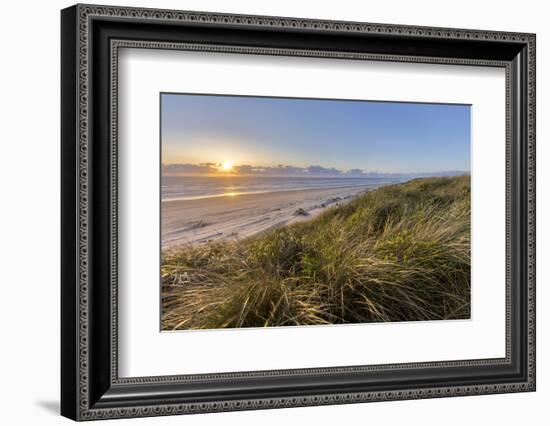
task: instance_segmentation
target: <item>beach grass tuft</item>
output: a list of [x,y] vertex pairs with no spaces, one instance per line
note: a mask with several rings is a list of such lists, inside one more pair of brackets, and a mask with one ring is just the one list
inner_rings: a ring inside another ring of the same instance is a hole
[[239,241],[223,241],[168,250],[162,253],[162,330],[342,324],[375,322],[465,319],[470,318],[470,176],[415,179],[406,183],[386,186],[359,196],[347,204],[330,208],[319,216]]

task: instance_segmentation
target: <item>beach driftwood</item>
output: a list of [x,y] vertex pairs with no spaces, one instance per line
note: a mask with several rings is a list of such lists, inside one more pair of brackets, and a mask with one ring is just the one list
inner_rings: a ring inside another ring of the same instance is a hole
[[295,211],[294,215],[297,216],[309,216],[309,213],[305,210],[303,208],[299,208]]

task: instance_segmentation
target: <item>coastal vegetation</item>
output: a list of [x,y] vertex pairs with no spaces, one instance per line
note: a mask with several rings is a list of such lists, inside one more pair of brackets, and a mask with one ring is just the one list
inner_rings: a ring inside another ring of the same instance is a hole
[[237,241],[216,241],[201,245],[192,245],[166,250],[162,254],[162,330],[316,325],[401,321],[465,319],[470,317],[470,176],[420,178],[401,184],[388,185],[361,195],[344,205],[329,208],[323,213],[315,217]]

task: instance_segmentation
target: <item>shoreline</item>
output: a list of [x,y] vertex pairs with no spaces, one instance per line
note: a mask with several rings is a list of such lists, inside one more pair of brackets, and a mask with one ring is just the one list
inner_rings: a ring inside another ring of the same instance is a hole
[[268,230],[313,218],[332,207],[346,203],[359,195],[382,186],[365,186],[277,191],[182,200],[164,200],[161,204],[161,238],[162,250],[171,249],[187,245],[200,245],[215,241],[244,239]]
[[[166,203],[181,201],[192,201],[215,198],[219,198],[240,196],[264,194],[281,193],[300,191],[333,190],[354,189],[360,187],[357,185],[343,185],[343,186],[319,188],[291,188],[275,190],[262,190],[242,192],[219,193],[206,195],[202,195],[182,197],[177,197],[162,199],[161,202]],[[392,183],[383,183],[385,184],[380,184],[380,186],[384,185]]]

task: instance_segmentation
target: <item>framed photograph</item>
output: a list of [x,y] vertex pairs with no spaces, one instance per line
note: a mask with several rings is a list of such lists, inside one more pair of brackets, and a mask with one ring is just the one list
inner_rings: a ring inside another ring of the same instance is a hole
[[61,412],[73,420],[133,417],[529,391],[535,391],[535,34],[84,5],[77,5],[61,11],[62,85],[62,343]]

